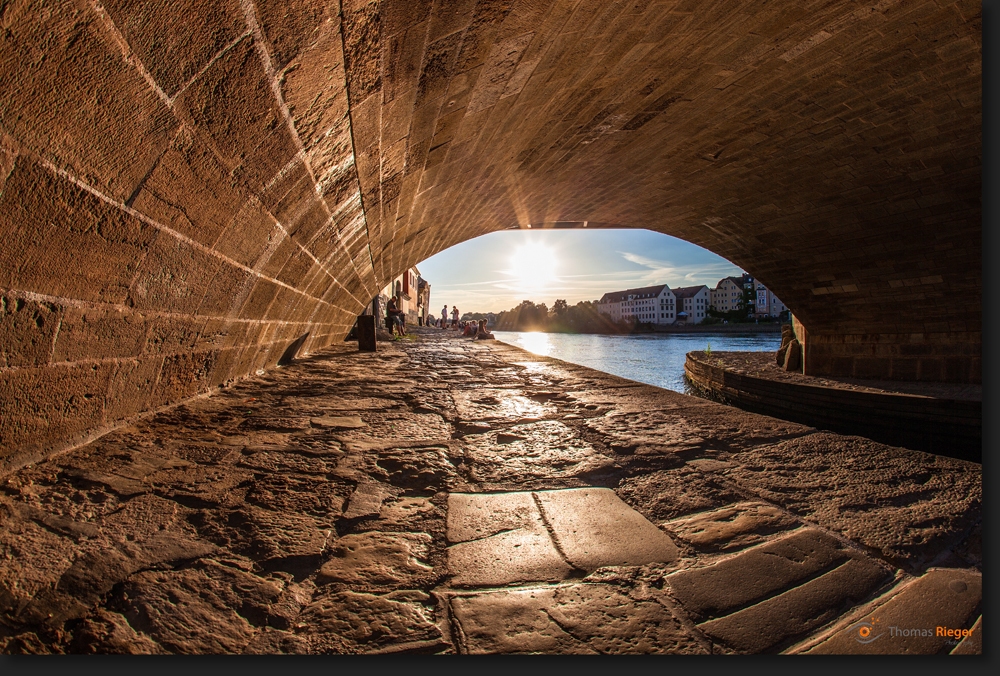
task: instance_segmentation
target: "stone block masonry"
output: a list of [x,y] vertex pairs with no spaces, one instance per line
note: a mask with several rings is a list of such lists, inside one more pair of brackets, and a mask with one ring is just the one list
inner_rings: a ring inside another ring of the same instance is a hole
[[982,388],[977,385],[964,385],[843,378],[827,379],[782,371],[775,367],[771,353],[692,352],[687,355],[684,371],[689,383],[706,397],[751,411],[795,421],[844,434],[860,435],[886,443],[978,462],[982,461]]
[[[275,365],[290,345],[305,337],[304,353],[343,338],[357,310],[378,288],[371,265],[358,269],[345,249],[361,207],[322,198],[314,188],[324,166],[353,164],[349,144],[310,158],[278,88],[276,66],[309,61],[308,48],[339,32],[326,8],[317,3],[298,27],[268,23],[262,35],[255,8],[228,2],[214,8],[169,4],[85,3],[26,4],[7,14],[1,70],[8,86],[0,99],[0,234],[7,243],[0,254],[0,342],[4,354],[0,379],[0,466],[10,469],[73,445],[129,419]],[[342,122],[329,114],[305,141],[311,146]],[[286,176],[300,177],[298,192]]]
[[[7,474],[0,481],[0,653],[231,654],[731,654],[735,653],[972,654],[981,649],[981,466],[823,432],[526,353],[497,341],[473,341],[428,327],[411,327],[415,342],[384,342],[374,354],[343,343],[124,427],[62,455]],[[910,632],[858,642],[860,622]],[[963,639],[914,634],[940,625]]]

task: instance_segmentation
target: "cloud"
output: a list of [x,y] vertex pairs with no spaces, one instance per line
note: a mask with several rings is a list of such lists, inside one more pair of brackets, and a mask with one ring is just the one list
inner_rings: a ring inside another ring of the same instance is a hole
[[618,253],[627,260],[636,264],[656,270],[674,270],[673,264],[668,261],[661,261],[628,252],[619,251]]
[[495,286],[513,281],[508,279],[504,279],[502,280],[492,280],[472,282],[450,283],[446,286],[450,288],[465,287],[469,287]]
[[697,285],[705,285],[713,287],[724,277],[743,273],[738,267],[728,262],[711,263],[707,264],[702,262],[685,265],[677,265],[672,262],[654,259],[634,253],[620,251],[618,252],[625,260],[648,269],[646,272],[636,271],[632,273],[637,287],[664,284],[674,287]]

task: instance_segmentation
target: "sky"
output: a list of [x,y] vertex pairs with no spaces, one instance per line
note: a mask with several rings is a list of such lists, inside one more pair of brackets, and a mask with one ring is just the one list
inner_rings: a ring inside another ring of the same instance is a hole
[[491,233],[452,247],[417,264],[421,277],[431,284],[429,314],[437,316],[442,305],[457,306],[460,312],[498,312],[511,309],[524,300],[546,304],[550,309],[556,299],[564,299],[571,305],[587,300],[598,300],[604,293],[666,283],[672,288],[705,284],[712,288],[725,276],[743,274],[738,266],[700,247],[670,236],[646,230],[627,229],[605,230],[510,230]]

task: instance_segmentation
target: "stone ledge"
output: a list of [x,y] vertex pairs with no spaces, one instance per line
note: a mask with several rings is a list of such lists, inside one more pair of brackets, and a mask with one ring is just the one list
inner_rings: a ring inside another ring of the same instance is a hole
[[796,383],[770,376],[765,370],[753,375],[737,372],[730,358],[744,353],[720,353],[709,356],[701,351],[687,354],[685,373],[689,382],[705,396],[743,409],[845,434],[864,436],[883,443],[980,462],[982,455],[982,402],[977,400],[927,397],[898,393]]

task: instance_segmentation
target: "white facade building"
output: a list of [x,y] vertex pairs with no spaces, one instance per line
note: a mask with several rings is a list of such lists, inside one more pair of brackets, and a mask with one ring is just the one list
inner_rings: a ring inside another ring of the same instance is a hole
[[673,289],[677,302],[677,322],[689,324],[700,324],[706,319],[711,297],[709,288],[705,285]]
[[615,321],[622,320],[630,321],[635,320],[642,323],[661,324],[670,324],[676,322],[676,297],[667,285],[654,286],[607,293],[598,301],[597,310]]
[[671,289],[666,285],[648,287],[605,293],[597,303],[597,311],[615,321],[624,320],[655,324],[699,324],[709,317],[708,310],[710,306],[721,312],[738,310],[745,288],[752,290],[750,317],[776,317],[788,309],[770,290],[746,273],[739,277],[732,276],[724,278],[712,289],[705,285]]

